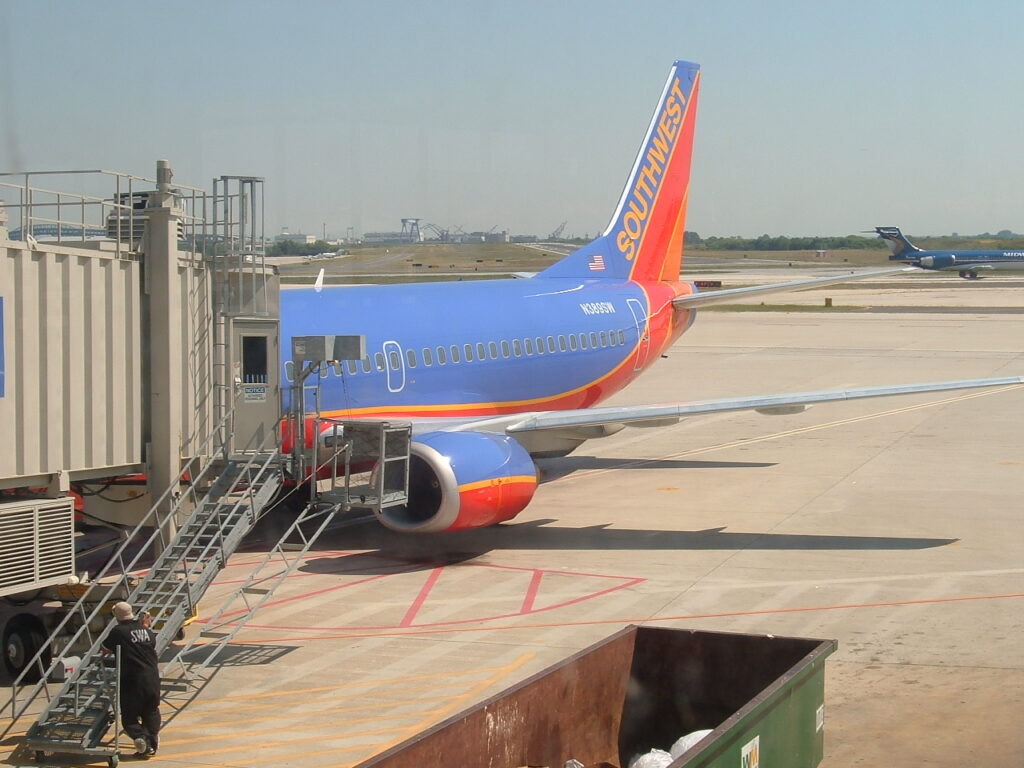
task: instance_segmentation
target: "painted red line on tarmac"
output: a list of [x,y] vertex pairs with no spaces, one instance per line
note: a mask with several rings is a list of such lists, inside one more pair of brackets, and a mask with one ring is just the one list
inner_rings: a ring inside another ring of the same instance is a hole
[[[1024,598],[1024,593],[967,596],[900,601],[754,610],[699,614],[690,614],[656,617],[627,617],[568,622],[530,623],[495,626],[479,626],[470,628],[456,627],[432,627],[428,625],[399,632],[351,632],[344,634],[310,635],[300,635],[292,637],[270,637],[258,639],[234,640],[239,645],[292,641],[301,642],[321,640],[356,639],[370,637],[398,637],[410,635],[452,634],[456,633],[553,628],[610,624],[639,624],[701,619],[738,617],[823,611],[930,605],[959,602]],[[283,627],[280,629],[296,629],[291,627]],[[259,627],[266,630],[274,627]]]
[[[354,636],[388,636],[387,630],[398,630],[402,625],[368,626],[359,627],[353,626],[310,628],[308,626],[257,624],[246,622],[247,629],[261,629],[267,631],[300,631],[307,628],[313,631],[352,632],[372,632],[377,634],[352,635]],[[546,612],[594,599],[646,581],[642,578],[623,579],[623,583],[545,607],[533,609],[532,613]],[[530,614],[518,611],[498,615],[427,623],[417,625],[409,631],[415,634],[416,628],[428,630],[433,627],[448,627],[517,618]],[[551,624],[549,625],[524,625],[527,626],[563,626],[563,624]]]
[[433,588],[439,579],[444,568],[438,567],[431,571],[426,582],[400,623],[400,627],[407,627],[411,626],[417,614],[425,602]]
[[526,614],[532,612],[537,593],[543,576],[543,571],[535,570],[530,584],[528,588],[521,608],[519,613]]

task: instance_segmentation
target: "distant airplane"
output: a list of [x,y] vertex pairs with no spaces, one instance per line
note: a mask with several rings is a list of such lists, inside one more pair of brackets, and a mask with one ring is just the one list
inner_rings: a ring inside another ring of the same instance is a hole
[[1003,270],[1024,271],[1024,250],[924,250],[914,245],[903,235],[898,227],[876,227],[875,231],[887,244],[891,252],[890,260],[910,263],[925,269],[947,271],[958,271],[960,277],[968,279],[977,279],[981,270]]
[[[317,377],[321,415],[342,419],[397,419],[413,421],[408,505],[378,511],[378,520],[391,529],[408,532],[433,532],[482,527],[508,520],[527,507],[539,482],[534,457],[564,456],[589,439],[610,435],[627,427],[654,427],[672,424],[687,416],[737,410],[790,413],[812,403],[1023,382],[1019,377],[710,400],[665,405],[593,407],[630,383],[661,356],[695,320],[696,308],[764,293],[825,286],[858,278],[908,271],[907,267],[700,293],[692,283],[679,280],[700,72],[697,64],[675,62],[614,214],[603,234],[532,278],[371,286],[321,286],[282,291],[281,324],[283,358],[290,356],[290,337],[338,334],[365,335],[367,355],[360,360],[338,361],[323,367]],[[326,427],[317,438],[325,448],[335,444],[334,427]],[[297,375],[293,361],[282,360],[284,379],[295,382]]]

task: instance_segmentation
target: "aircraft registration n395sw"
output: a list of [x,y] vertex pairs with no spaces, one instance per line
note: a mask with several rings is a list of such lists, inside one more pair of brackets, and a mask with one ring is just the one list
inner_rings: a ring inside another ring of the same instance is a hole
[[[638,378],[694,322],[697,308],[755,294],[819,287],[854,279],[907,271],[906,267],[760,286],[702,292],[679,278],[700,76],[699,65],[679,60],[673,65],[611,221],[601,236],[531,278],[372,286],[313,287],[281,292],[281,336],[365,334],[367,357],[333,364],[319,381],[321,414],[338,419],[409,420],[414,424],[408,505],[379,511],[378,518],[388,528],[406,532],[439,532],[487,526],[511,519],[528,505],[539,483],[534,458],[566,455],[588,439],[610,435],[626,427],[668,425],[694,415],[749,409],[768,411],[838,400],[1021,383],[1021,377],[736,398],[666,405],[594,407]],[[283,376],[294,381],[294,365],[285,359]]]

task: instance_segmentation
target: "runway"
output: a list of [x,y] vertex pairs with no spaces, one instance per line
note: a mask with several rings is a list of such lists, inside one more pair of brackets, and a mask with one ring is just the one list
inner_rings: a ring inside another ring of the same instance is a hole
[[[151,765],[350,767],[630,623],[839,639],[839,648],[826,665],[825,768],[871,765],[1020,766],[1024,752],[1024,469],[1024,386],[999,389],[844,402],[793,415],[726,414],[687,420],[671,428],[623,431],[542,466],[544,480],[532,504],[513,522],[493,528],[427,537],[399,536],[365,520],[333,529],[238,637],[227,659],[185,709],[169,698],[161,750]],[[836,304],[870,303],[875,312],[705,312],[655,369],[608,404],[656,402],[1020,374],[1024,369],[1024,318],[1017,312],[970,311],[970,307],[1021,307],[1024,288],[1012,281],[979,289],[965,281],[944,282],[933,288],[843,291]],[[261,539],[256,535],[211,588],[202,613],[211,613],[260,557]],[[827,289],[791,297],[815,306],[832,293]],[[5,765],[33,765],[16,752]],[[884,311],[885,302],[914,312]]]

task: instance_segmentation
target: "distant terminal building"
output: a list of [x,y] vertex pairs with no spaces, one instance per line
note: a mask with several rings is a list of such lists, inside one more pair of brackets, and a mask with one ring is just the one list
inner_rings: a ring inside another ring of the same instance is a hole
[[291,233],[286,230],[274,237],[274,241],[278,243],[283,242],[293,242],[301,244],[314,244],[318,239],[316,236],[297,233]]

